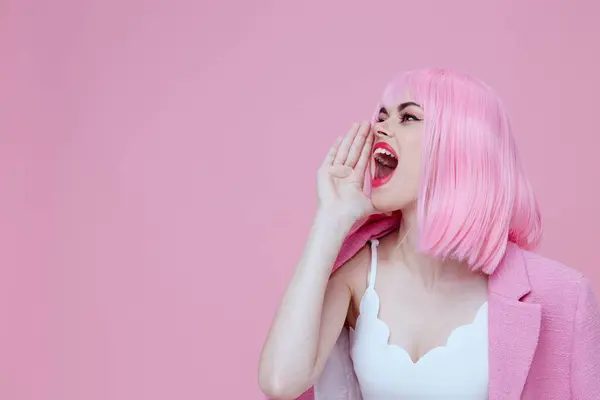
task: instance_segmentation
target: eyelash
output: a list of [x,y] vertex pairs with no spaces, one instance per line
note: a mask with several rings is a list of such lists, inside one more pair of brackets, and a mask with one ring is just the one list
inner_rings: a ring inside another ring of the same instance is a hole
[[[412,120],[408,122],[412,122],[419,121],[421,120],[414,115],[409,113],[405,113],[401,115],[401,121],[402,123],[407,122],[407,118],[412,118]],[[377,122],[382,122],[385,120],[380,117],[378,117]]]

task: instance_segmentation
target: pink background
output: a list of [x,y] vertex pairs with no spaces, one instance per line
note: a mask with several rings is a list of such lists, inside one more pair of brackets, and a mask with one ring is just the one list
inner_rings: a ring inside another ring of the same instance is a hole
[[597,254],[600,220],[598,213],[600,171],[598,122],[600,7],[596,1],[470,0],[440,1],[225,1],[57,0],[52,2],[9,0],[0,4],[0,273],[0,398],[10,400],[70,400],[261,399],[255,378],[258,354],[278,301],[302,249],[315,205],[315,169],[335,136],[345,132],[351,122],[369,117],[384,83],[399,70],[423,66],[450,66],[480,76],[498,90],[509,107],[521,151],[545,216],[546,234],[541,253],[584,271],[600,287]]

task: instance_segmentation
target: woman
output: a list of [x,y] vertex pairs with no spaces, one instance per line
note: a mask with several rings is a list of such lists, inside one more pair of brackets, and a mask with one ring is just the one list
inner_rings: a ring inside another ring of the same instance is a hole
[[[541,219],[534,196],[518,159],[507,116],[496,94],[485,83],[441,69],[406,72],[387,85],[373,123],[355,124],[344,139],[337,139],[318,172],[319,206],[303,256],[285,294],[261,354],[258,382],[266,395],[278,399],[296,399],[314,384],[314,398],[379,400],[404,399],[517,400],[600,399],[600,313],[589,281],[576,271],[530,252],[541,237]],[[303,396],[313,398],[312,389]]]

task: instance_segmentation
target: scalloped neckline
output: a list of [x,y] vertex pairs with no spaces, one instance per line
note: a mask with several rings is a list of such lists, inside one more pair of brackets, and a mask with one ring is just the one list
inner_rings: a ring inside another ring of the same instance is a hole
[[[432,354],[439,354],[437,353],[448,351],[457,333],[468,331],[475,326],[484,310],[487,314],[488,301],[486,300],[478,309],[473,320],[469,323],[458,326],[451,331],[444,344],[431,348],[415,361],[411,357],[409,352],[401,345],[390,343],[391,330],[386,322],[379,318],[379,308],[380,298],[379,296],[373,287],[367,287],[360,301],[359,309],[362,309],[363,302],[369,291],[376,297],[378,306],[373,318],[385,331],[385,341],[388,349],[391,350],[400,351],[414,367],[418,365],[426,358],[430,358]],[[362,310],[356,321],[356,327],[363,316]]]

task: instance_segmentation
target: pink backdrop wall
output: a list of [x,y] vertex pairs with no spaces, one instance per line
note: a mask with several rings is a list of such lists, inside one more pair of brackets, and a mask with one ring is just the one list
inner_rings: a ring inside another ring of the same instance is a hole
[[111,1],[101,0],[40,2],[7,0],[0,7],[0,398],[9,400],[72,400],[261,399],[256,382],[257,356],[275,308],[300,253],[315,205],[314,186],[316,167],[333,138],[346,130],[352,121],[368,117],[385,81],[399,70],[422,66],[450,66],[478,75],[498,89],[509,107],[525,163],[545,214],[546,234],[541,252],[586,272],[600,287],[597,253],[600,221],[598,214],[600,171],[598,128],[599,61],[597,51],[599,6],[592,0],[569,1],[497,0],[335,2],[311,1]]

